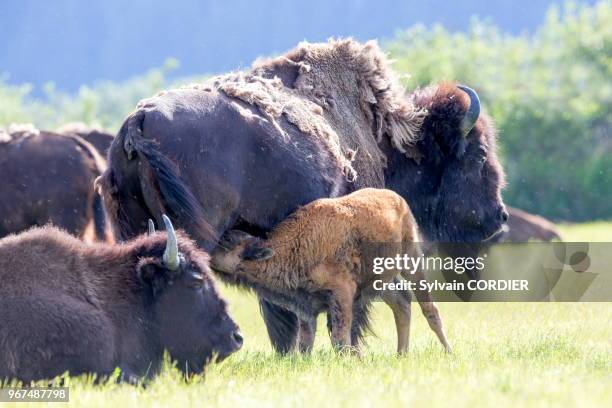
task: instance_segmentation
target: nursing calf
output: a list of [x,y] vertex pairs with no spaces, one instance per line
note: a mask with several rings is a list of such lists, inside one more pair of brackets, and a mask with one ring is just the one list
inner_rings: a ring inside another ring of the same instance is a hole
[[[326,311],[329,315],[332,343],[339,348],[356,345],[354,316],[367,314],[367,305],[375,296],[380,296],[393,309],[398,335],[398,352],[407,352],[410,320],[410,296],[408,292],[379,292],[373,289],[374,280],[391,281],[401,273],[394,268],[377,275],[363,267],[375,243],[391,243],[396,250],[402,247],[411,256],[419,256],[418,235],[414,218],[406,202],[397,194],[389,190],[363,189],[343,197],[319,199],[301,208],[275,228],[265,241],[240,231],[229,231],[213,254],[212,267],[222,273],[229,274],[251,287],[274,303],[290,310],[304,321],[314,321],[317,314]],[[417,299],[431,327],[448,352],[450,348],[443,331],[441,318],[428,292],[416,290]],[[422,270],[417,270],[413,274],[401,271],[403,278],[416,282],[425,279]]]
[[0,240],[0,379],[14,378],[26,382],[54,377],[68,371],[72,375],[95,373],[102,377],[109,376],[117,366],[121,369],[123,378],[130,381],[145,376],[152,376],[158,371],[165,349],[184,373],[199,373],[214,356],[222,359],[241,347],[242,339],[237,326],[228,314],[225,301],[221,298],[210,275],[207,254],[197,249],[194,243],[181,233],[175,233],[169,219],[164,216],[166,232],[153,232],[138,237],[121,245],[87,244],[54,227],[35,228],[18,235],[12,235]]

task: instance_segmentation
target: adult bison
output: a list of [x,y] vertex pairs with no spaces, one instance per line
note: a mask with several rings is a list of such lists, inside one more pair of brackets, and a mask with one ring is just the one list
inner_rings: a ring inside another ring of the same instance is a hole
[[0,239],[0,381],[15,378],[25,382],[55,377],[67,371],[72,375],[91,372],[106,377],[120,366],[124,379],[129,381],[154,374],[159,370],[165,349],[177,362],[180,369],[189,373],[198,373],[214,355],[224,358],[241,347],[242,337],[226,309],[226,303],[218,294],[208,266],[209,257],[184,235],[175,232],[168,218],[164,216],[166,231],[140,236],[122,245],[95,244],[89,245],[53,227],[38,228]]
[[109,148],[114,138],[114,135],[107,131],[98,127],[90,126],[80,122],[74,122],[63,125],[57,129],[57,133],[68,134],[72,134],[80,137],[88,142],[95,147],[98,152],[102,157],[106,157]]
[[[75,135],[90,143],[105,160],[109,148],[114,138],[114,135],[107,131],[98,127],[89,126],[81,122],[74,122],[63,125],[57,129],[57,132],[68,135]],[[103,206],[97,206],[95,209],[94,219],[95,233],[97,237],[103,237],[107,235],[106,215],[105,217]]]
[[93,146],[76,135],[64,135],[52,132],[38,130],[31,126],[15,126],[7,132],[0,131],[0,173],[3,179],[0,196],[0,237],[32,227],[51,223],[64,229],[76,236],[84,237],[89,225],[93,223],[96,239],[102,240],[106,238],[104,229],[98,227],[103,224],[104,214],[101,197],[94,191],[93,182],[106,168],[104,161]]
[[[497,232],[507,217],[501,198],[502,170],[496,155],[495,132],[489,119],[480,113],[479,99],[473,90],[452,84],[435,85],[406,96],[395,80],[384,55],[374,42],[362,44],[349,39],[320,44],[304,44],[280,57],[256,64],[252,70],[213,78],[207,83],[165,92],[141,102],[124,123],[109,151],[109,167],[100,181],[109,215],[119,239],[126,239],[146,229],[147,219],[167,212],[206,248],[214,247],[219,235],[230,228],[243,229],[253,234],[264,234],[298,207],[319,198],[339,196],[364,187],[384,187],[394,190],[407,200],[426,239],[441,241],[480,241]],[[285,351],[294,347],[299,323],[294,315],[263,301],[262,310],[272,342],[278,350]]]

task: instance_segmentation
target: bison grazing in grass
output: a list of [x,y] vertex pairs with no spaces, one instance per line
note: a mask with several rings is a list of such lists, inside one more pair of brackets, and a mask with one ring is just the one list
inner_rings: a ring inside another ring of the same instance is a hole
[[[240,231],[229,231],[213,255],[212,265],[215,270],[232,275],[256,288],[260,288],[267,299],[289,309],[305,321],[315,320],[318,313],[325,311],[329,313],[332,343],[337,347],[357,346],[358,328],[352,328],[353,310],[367,310],[367,304],[378,294],[393,310],[398,334],[398,353],[407,352],[410,321],[410,303],[400,300],[407,297],[391,291],[379,293],[374,289],[374,281],[391,282],[401,273],[394,268],[377,275],[363,266],[369,263],[365,257],[372,256],[370,248],[378,243],[400,243],[406,253],[415,258],[420,255],[416,222],[405,200],[390,190],[362,189],[340,198],[317,200],[301,208],[275,228],[265,241]],[[430,326],[446,349],[450,351],[438,311],[428,291],[416,290],[417,298]],[[416,284],[425,279],[422,269],[411,273],[401,270],[402,276]]]
[[[100,180],[109,216],[118,239],[127,239],[147,230],[147,220],[166,212],[205,249],[212,249],[223,232],[236,228],[262,237],[297,208],[320,198],[341,196],[365,187],[388,188],[400,194],[410,205],[424,239],[445,242],[478,242],[498,232],[507,216],[501,197],[503,172],[496,154],[496,134],[490,119],[481,110],[479,98],[471,88],[450,83],[435,85],[407,94],[398,83],[383,52],[373,41],[365,44],[347,39],[318,44],[303,43],[280,57],[259,62],[249,71],[219,76],[201,84],[168,91],[140,102],[124,123],[110,148],[108,168]],[[262,299],[263,314],[273,346],[282,353],[295,349],[298,330],[315,324],[298,320],[294,314]]]
[[76,135],[67,135],[38,130],[29,126],[0,131],[0,173],[2,177],[2,187],[0,191],[0,237],[22,231],[33,226],[40,226],[51,223],[66,230],[76,236],[85,237],[90,225],[94,227],[95,239],[105,240],[104,213],[101,197],[94,191],[93,182],[106,168],[104,160],[92,145]]
[[15,378],[25,382],[53,377],[68,371],[71,375],[95,373],[102,377],[111,374],[117,366],[121,368],[123,378],[130,381],[145,376],[152,376],[158,371],[165,349],[185,373],[198,373],[215,355],[223,359],[241,347],[242,339],[237,326],[228,314],[225,301],[220,297],[209,271],[209,257],[182,233],[175,233],[169,220],[165,216],[166,231],[140,236],[122,245],[87,244],[54,227],[38,228],[0,240],[0,379]]

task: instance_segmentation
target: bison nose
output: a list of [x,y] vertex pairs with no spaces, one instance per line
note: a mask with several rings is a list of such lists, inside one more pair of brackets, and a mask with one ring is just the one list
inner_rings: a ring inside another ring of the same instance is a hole
[[501,219],[503,223],[506,223],[508,221],[509,215],[509,214],[505,208],[502,208],[501,213]]
[[243,338],[242,334],[238,331],[234,331],[236,332],[233,332],[232,337],[236,344],[237,344],[238,348],[241,348],[243,344]]

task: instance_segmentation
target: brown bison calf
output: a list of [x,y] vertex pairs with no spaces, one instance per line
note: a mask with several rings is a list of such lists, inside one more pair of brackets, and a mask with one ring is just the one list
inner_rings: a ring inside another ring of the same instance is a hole
[[[410,320],[410,303],[405,301],[404,295],[388,291],[380,293],[373,289],[374,280],[391,281],[401,272],[392,269],[377,275],[362,266],[374,243],[390,243],[401,244],[410,256],[419,256],[418,237],[415,220],[406,202],[397,194],[389,190],[363,189],[343,197],[317,200],[301,208],[275,228],[265,242],[240,231],[229,231],[214,252],[211,266],[222,273],[232,274],[247,283],[275,303],[291,310],[306,321],[313,321],[318,313],[328,311],[331,328],[331,338],[336,347],[356,346],[352,332],[353,314],[376,295],[380,295],[393,311],[398,335],[398,352],[407,352]],[[438,311],[428,292],[416,290],[417,298],[429,324],[447,351],[451,348],[446,339]],[[420,269],[413,274],[401,271],[403,277],[415,283],[425,278]]]
[[223,358],[240,348],[242,339],[237,326],[228,314],[225,301],[221,298],[210,275],[207,254],[197,249],[194,243],[181,233],[176,234],[169,220],[164,216],[166,231],[143,235],[121,245],[87,244],[54,227],[37,228],[0,240],[0,379],[15,378],[25,382],[53,377],[68,371],[71,375],[95,373],[102,377],[109,376],[117,366],[122,370],[122,378],[130,381],[143,376],[150,377],[158,371],[165,349],[183,372],[198,373],[213,356]]

